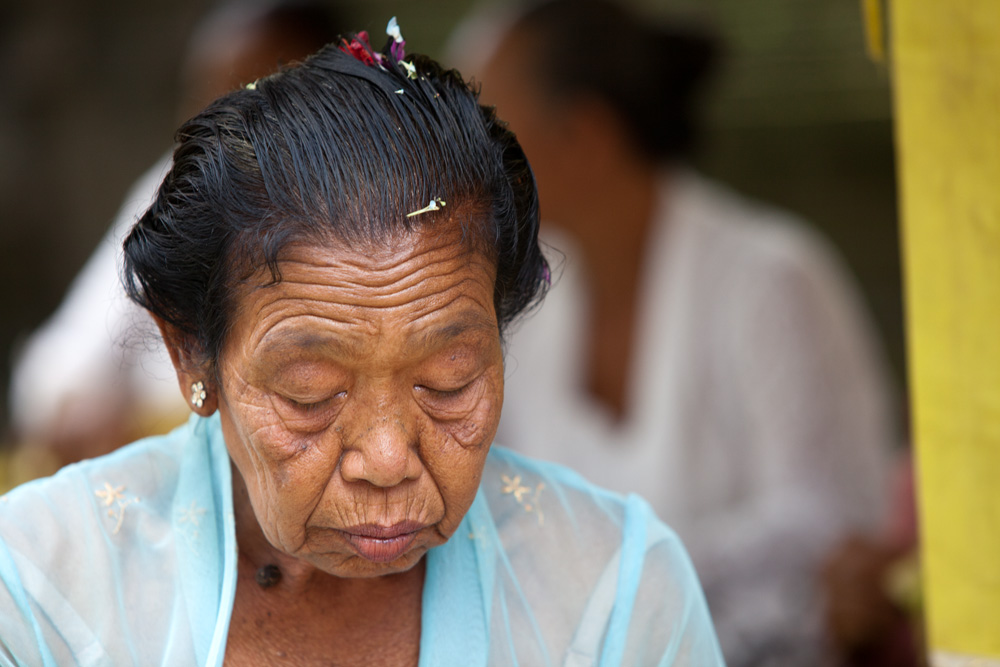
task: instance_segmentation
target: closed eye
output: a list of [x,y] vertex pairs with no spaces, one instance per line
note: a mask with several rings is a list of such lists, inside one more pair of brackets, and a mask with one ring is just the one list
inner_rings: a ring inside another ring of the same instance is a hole
[[346,395],[346,392],[340,392],[334,396],[319,400],[301,399],[297,399],[285,396],[281,396],[282,400],[296,410],[307,414],[321,410],[331,405],[333,401]]
[[471,387],[474,381],[472,381],[460,387],[452,389],[439,388],[435,388],[424,385],[415,385],[414,389],[421,393],[425,393],[432,398],[442,399],[455,398],[462,394]]

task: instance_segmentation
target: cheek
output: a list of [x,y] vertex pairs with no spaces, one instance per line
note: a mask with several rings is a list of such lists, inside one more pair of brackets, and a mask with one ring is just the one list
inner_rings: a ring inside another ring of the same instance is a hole
[[238,391],[236,397],[224,403],[222,413],[223,432],[231,458],[245,483],[256,518],[270,542],[292,551],[304,538],[304,521],[318,501],[315,490],[324,488],[324,483],[303,479],[303,471],[308,476],[322,477],[323,467],[306,460],[312,449],[305,439],[287,431],[265,395],[251,388]]
[[453,534],[473,502],[481,480],[489,443],[485,443],[480,447],[471,448],[449,449],[435,456],[425,459],[424,464],[428,473],[433,480],[444,506],[444,518],[438,525],[439,532],[446,538]]
[[448,424],[449,435],[461,446],[467,448],[482,448],[487,451],[496,433],[499,421],[503,390],[502,379],[492,381],[483,387],[481,395],[472,410],[461,418],[453,421]]
[[446,519],[440,527],[443,533],[450,535],[457,527],[475,498],[490,447],[498,425],[503,392],[502,373],[496,373],[482,393],[480,399],[468,413],[457,419],[434,423],[435,436],[424,440],[422,457],[424,465],[433,479],[445,503]]
[[268,469],[302,453],[316,439],[316,435],[291,428],[289,424],[275,404],[275,397],[234,374],[225,387],[225,398],[241,442],[251,458]]
[[437,406],[428,406],[427,412],[435,421],[439,429],[462,448],[474,449],[490,445],[495,434],[498,425],[502,400],[502,379],[491,377],[475,384],[468,396],[461,399],[458,405],[451,406],[451,409],[442,409]]

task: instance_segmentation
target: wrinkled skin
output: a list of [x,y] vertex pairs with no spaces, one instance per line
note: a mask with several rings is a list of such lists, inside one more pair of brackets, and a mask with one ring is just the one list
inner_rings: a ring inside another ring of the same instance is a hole
[[[282,281],[262,288],[267,276],[240,294],[234,324],[220,358],[219,410],[225,440],[233,461],[238,540],[258,529],[280,557],[340,578],[372,577],[408,571],[429,549],[449,539],[473,501],[499,418],[503,389],[501,344],[493,301],[494,266],[490,260],[462,243],[458,231],[441,233],[437,226],[382,243],[355,249],[342,244],[302,245],[289,248],[280,264]],[[351,540],[351,529],[360,526],[389,527],[412,521],[413,542],[392,559],[366,557]],[[240,510],[245,497],[253,513]]]

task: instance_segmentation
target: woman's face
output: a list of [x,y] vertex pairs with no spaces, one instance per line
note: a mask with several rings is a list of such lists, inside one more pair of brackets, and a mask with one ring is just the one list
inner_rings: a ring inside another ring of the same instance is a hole
[[378,246],[306,245],[291,247],[280,264],[282,279],[277,285],[245,289],[219,363],[222,388],[219,408],[226,445],[246,488],[257,521],[271,546],[333,575],[345,577],[376,576],[409,570],[431,548],[450,538],[475,497],[485,460],[499,420],[503,386],[501,346],[493,303],[494,264],[461,241],[460,231],[442,234],[436,226]]

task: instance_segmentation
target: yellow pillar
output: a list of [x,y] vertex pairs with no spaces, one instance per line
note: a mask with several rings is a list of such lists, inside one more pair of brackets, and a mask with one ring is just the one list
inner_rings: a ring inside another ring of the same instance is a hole
[[892,56],[903,234],[910,373],[921,514],[923,574],[931,665],[1000,665],[1000,0],[891,0]]

